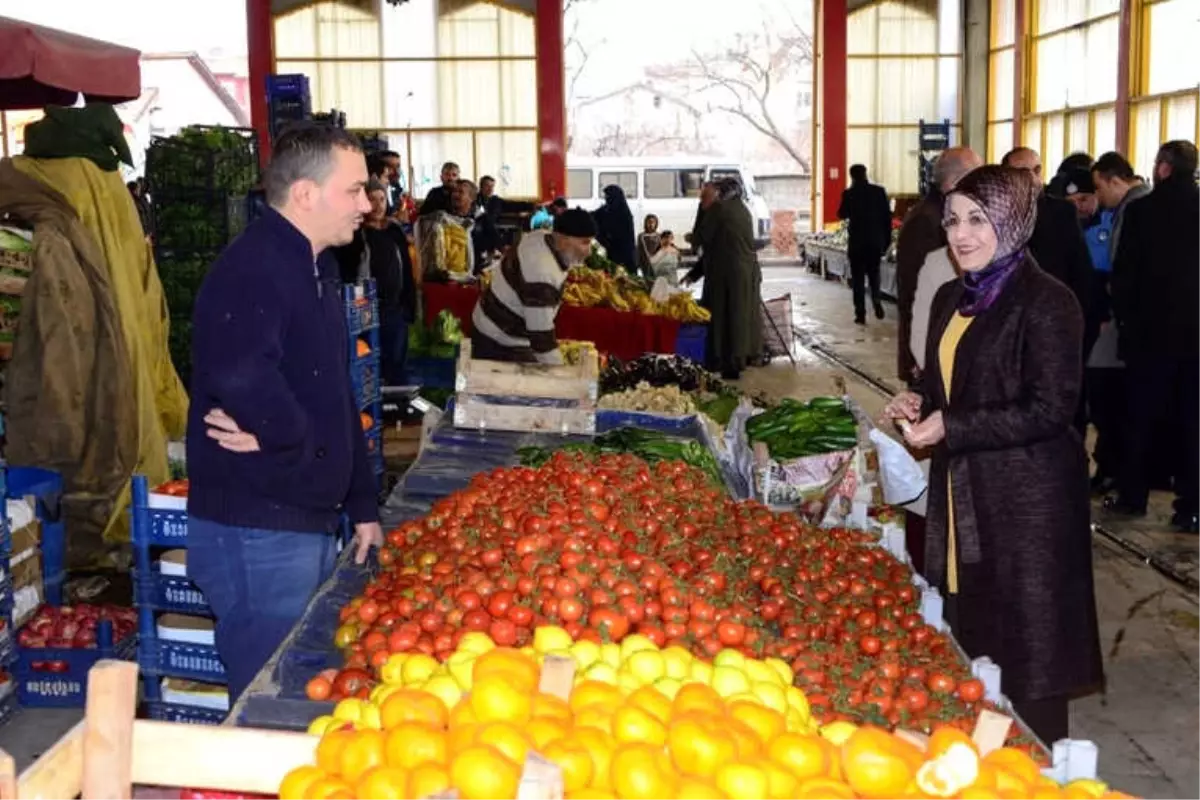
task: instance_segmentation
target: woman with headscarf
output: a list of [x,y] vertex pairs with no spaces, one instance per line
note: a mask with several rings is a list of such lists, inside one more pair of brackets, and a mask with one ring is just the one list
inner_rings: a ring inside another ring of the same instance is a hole
[[[737,381],[743,368],[762,354],[761,275],[754,244],[754,221],[741,196],[741,185],[736,179],[727,178],[717,182],[714,193],[705,198],[708,204],[699,215],[691,243],[701,251],[704,284],[702,302],[712,315],[706,345],[706,361],[709,369],[720,372],[727,379]],[[696,277],[690,272],[689,279]]]
[[635,235],[633,218],[624,193],[620,186],[612,184],[604,187],[603,192],[605,199],[604,205],[594,211],[593,214],[597,229],[596,241],[604,248],[610,260],[624,267],[631,273],[635,273],[638,265],[635,255]]
[[902,393],[889,404],[884,414],[897,421],[913,448],[932,448],[925,557],[925,576],[946,595],[946,619],[968,655],[992,657],[1002,667],[1002,688],[1020,715],[1047,744],[1068,735],[1067,698],[1100,685],[1102,674],[1093,586],[1086,455],[1072,422],[1080,390],[1083,322],[1079,306],[1070,290],[1041,269],[1029,252],[1040,188],[1028,172],[1001,166],[984,166],[967,174],[948,197],[942,217],[949,245],[963,276],[938,290],[932,310],[921,393]]

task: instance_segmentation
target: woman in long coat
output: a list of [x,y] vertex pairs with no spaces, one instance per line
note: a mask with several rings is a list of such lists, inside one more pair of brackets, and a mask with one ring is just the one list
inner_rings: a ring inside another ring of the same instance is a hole
[[754,221],[740,194],[740,184],[729,178],[717,185],[717,198],[699,216],[691,243],[701,250],[704,276],[703,302],[712,314],[706,345],[706,358],[710,369],[719,370],[726,379],[737,380],[746,364],[762,355],[761,273],[754,247]]
[[597,228],[596,240],[605,249],[608,259],[624,267],[632,274],[636,274],[638,266],[635,253],[635,235],[633,218],[624,193],[620,186],[613,184],[603,187],[605,204],[593,212]]
[[1067,736],[1067,698],[1100,685],[1102,673],[1094,599],[1086,455],[1072,423],[1083,377],[1080,359],[1083,324],[1081,309],[1070,290],[1041,269],[1025,249],[1034,227],[1039,188],[1025,171],[988,165],[966,175],[947,200],[943,219],[950,248],[964,276],[942,287],[935,297],[929,330],[922,394],[905,393],[891,401],[885,414],[899,421],[911,446],[934,449],[930,472],[925,575],[946,594],[946,616],[957,639],[972,657],[988,655],[1001,666],[1003,688],[1019,714],[1046,743]]

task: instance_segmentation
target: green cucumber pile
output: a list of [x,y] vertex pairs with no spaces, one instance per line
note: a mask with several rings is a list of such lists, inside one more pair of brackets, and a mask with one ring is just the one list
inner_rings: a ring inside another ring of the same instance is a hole
[[852,449],[857,445],[857,422],[842,399],[831,397],[816,397],[805,403],[786,397],[774,408],[750,418],[746,423],[747,436],[751,443],[761,442],[766,445],[771,456],[777,460],[786,460]]

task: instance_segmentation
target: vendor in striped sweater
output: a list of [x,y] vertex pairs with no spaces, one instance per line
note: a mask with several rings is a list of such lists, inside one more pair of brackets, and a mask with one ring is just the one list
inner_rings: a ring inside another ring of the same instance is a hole
[[573,265],[581,264],[589,254],[596,229],[592,218],[583,208],[565,210],[555,217],[552,231],[535,231],[525,234],[518,245],[508,251],[500,267],[494,271],[490,285],[483,291],[472,315],[472,353],[474,358],[512,362],[561,364],[554,327],[568,269]]

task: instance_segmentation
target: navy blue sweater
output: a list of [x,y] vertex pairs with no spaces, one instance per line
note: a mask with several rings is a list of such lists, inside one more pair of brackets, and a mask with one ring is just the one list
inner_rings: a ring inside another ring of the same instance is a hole
[[[276,211],[269,210],[227,247],[210,269],[194,305],[192,339],[193,375],[188,427],[189,513],[199,518],[230,526],[309,532],[333,532],[344,509],[353,523],[378,520],[375,482],[348,374],[348,337],[336,263],[328,250],[314,263],[310,241]],[[245,454],[226,451],[206,435],[205,414],[218,407],[259,440],[261,452]]]

